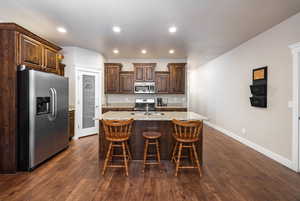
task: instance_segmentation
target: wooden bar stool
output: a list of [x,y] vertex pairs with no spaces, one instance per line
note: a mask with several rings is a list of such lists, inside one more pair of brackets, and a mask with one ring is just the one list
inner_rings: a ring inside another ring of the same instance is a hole
[[[145,169],[146,165],[160,165],[160,157],[159,140],[160,136],[161,138],[161,133],[156,131],[146,131],[142,133],[145,140],[144,149],[144,165],[143,172]],[[155,145],[156,150],[156,154],[148,154],[148,151],[149,145]],[[147,162],[147,159],[150,157],[155,157],[157,162]]]
[[[181,121],[173,119],[172,122],[174,125],[174,129],[173,136],[176,142],[173,150],[172,157],[172,161],[174,161],[176,165],[175,177],[176,176],[178,175],[178,171],[179,169],[194,168],[198,169],[200,177],[201,176],[202,176],[201,168],[196,149],[196,145],[195,144],[199,141],[202,136],[203,122],[201,121]],[[192,165],[182,166],[180,163],[182,158],[182,151],[184,148],[188,148],[190,155],[185,157],[189,157],[191,162],[192,162]]]
[[[109,147],[106,156],[102,173],[103,176],[107,167],[120,168],[125,168],[125,173],[127,177],[128,175],[128,161],[131,160],[131,155],[128,144],[128,141],[130,137],[132,130],[133,119],[129,119],[131,120],[102,120],[103,125],[104,129],[105,135],[106,140],[109,141]],[[113,157],[122,157],[124,161],[124,165],[117,165],[109,164],[110,161],[112,164]],[[119,155],[114,155],[114,148],[121,148],[123,154]]]

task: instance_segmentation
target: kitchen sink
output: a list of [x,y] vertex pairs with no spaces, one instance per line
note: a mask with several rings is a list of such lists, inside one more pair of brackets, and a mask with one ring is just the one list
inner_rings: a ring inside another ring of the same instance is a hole
[[134,115],[145,115],[158,116],[162,116],[166,114],[162,112],[150,112],[147,114],[146,112],[142,113],[144,112],[133,112],[129,114]]
[[143,114],[147,115],[160,116],[166,115],[164,113],[160,112],[149,112],[148,114],[146,113]]

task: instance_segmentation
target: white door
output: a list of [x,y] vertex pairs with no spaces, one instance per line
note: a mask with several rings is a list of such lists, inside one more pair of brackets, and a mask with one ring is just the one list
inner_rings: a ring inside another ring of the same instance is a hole
[[77,73],[77,90],[78,88],[77,95],[77,123],[77,127],[76,138],[96,134],[99,132],[99,121],[93,119],[99,117],[100,111],[99,105],[100,101],[100,85],[99,78],[100,72],[84,71],[79,70]]

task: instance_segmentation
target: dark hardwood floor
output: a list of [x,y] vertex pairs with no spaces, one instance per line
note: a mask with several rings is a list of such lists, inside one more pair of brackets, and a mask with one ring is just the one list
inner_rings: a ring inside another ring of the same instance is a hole
[[174,165],[167,161],[163,161],[161,173],[155,165],[142,174],[142,162],[136,161],[130,163],[129,177],[124,177],[124,171],[119,169],[109,169],[105,176],[101,176],[98,158],[98,143],[97,136],[88,137],[72,142],[70,148],[47,162],[31,173],[19,173],[15,175],[0,175],[0,201],[7,201],[85,201],[120,200],[133,201],[150,200],[173,201],[181,200],[194,201],[198,200],[211,201],[300,201],[300,176],[279,164],[249,148],[210,128],[206,127],[204,133],[204,164],[203,177],[200,179],[196,170],[182,170],[178,177],[174,177]]

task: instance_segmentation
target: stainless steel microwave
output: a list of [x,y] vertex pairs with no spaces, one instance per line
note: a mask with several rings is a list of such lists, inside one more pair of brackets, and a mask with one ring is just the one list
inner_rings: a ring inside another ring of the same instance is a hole
[[139,94],[154,94],[155,92],[155,82],[135,82],[134,87],[134,93]]

